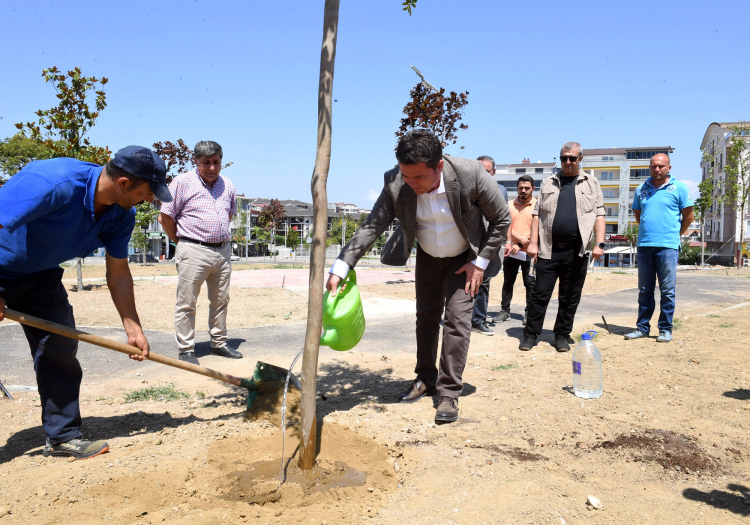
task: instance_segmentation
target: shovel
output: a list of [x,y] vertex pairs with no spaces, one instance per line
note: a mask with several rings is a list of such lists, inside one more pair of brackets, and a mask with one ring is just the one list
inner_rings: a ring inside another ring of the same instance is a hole
[[[236,386],[247,389],[248,393],[247,410],[251,408],[255,399],[261,395],[261,386],[265,383],[271,383],[284,382],[288,374],[288,370],[262,362],[257,362],[252,379],[247,379],[231,375],[162,355],[150,352],[147,359],[155,362],[198,374]],[[6,308],[4,312],[5,317],[19,323],[98,346],[130,355],[141,355],[142,351],[132,346],[61,325],[30,315]],[[290,381],[297,389],[301,390],[300,381],[291,373]]]

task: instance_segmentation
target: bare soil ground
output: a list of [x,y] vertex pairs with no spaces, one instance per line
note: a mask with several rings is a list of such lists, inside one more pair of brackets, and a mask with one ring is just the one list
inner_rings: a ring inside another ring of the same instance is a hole
[[[137,263],[130,263],[129,267],[133,277],[141,277],[162,276],[177,275],[175,264],[168,262],[163,263],[151,263],[144,265]],[[257,264],[232,263],[233,270],[250,270],[271,269],[275,267],[285,267],[292,268],[293,262],[281,261],[277,263]],[[106,274],[106,267],[104,264],[82,265],[82,275],[83,279],[98,279],[105,278]],[[77,280],[76,266],[71,267],[65,266],[64,280]],[[294,268],[306,267],[298,264]]]
[[[230,292],[230,302],[227,322],[228,328],[250,327],[305,320],[307,313],[307,297],[288,289],[274,288],[232,288]],[[135,281],[134,286],[137,308],[144,329],[174,331],[174,305],[176,294],[176,285],[159,283],[154,281]],[[112,301],[107,284],[84,285],[84,292],[76,293],[77,285],[66,283],[70,302],[73,306],[77,324],[81,326],[101,326],[120,327],[122,322]],[[208,299],[205,285],[201,291],[196,308],[196,331],[204,331],[208,330]]]
[[[109,440],[111,452],[84,462],[41,457],[40,410],[36,394],[20,394],[15,402],[0,401],[0,523],[46,524],[51,523],[340,523],[519,524],[746,523],[750,515],[750,382],[746,368],[750,305],[709,315],[680,314],[672,344],[656,344],[653,338],[625,342],[621,335],[601,333],[594,339],[603,356],[605,394],[597,400],[582,400],[571,394],[571,354],[559,354],[543,342],[529,352],[518,352],[516,339],[502,336],[472,338],[458,423],[436,426],[433,420],[437,398],[426,397],[411,405],[393,404],[393,399],[412,380],[413,355],[383,351],[382,357],[350,351],[320,360],[318,407],[321,449],[314,473],[305,476],[296,469],[296,414],[293,401],[286,446],[288,461],[287,482],[275,493],[281,458],[281,431],[278,426],[278,400],[266,399],[267,417],[258,412],[247,418],[243,392],[201,377],[164,370],[85,386],[82,393],[85,433]],[[166,382],[191,395],[187,400],[125,403],[123,394]],[[236,373],[248,377],[255,363],[240,361]],[[603,502],[601,511],[586,506],[589,494]],[[631,326],[634,320],[611,318],[610,326]]]

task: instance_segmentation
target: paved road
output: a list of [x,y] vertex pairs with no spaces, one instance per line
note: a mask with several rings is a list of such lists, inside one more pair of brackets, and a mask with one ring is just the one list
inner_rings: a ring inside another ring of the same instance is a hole
[[[679,314],[706,313],[750,300],[750,279],[731,278],[686,272],[678,274],[677,289]],[[244,353],[243,368],[254,365],[255,361],[272,359],[274,363],[289,363],[302,347],[305,329],[304,322],[271,326],[230,330],[230,344],[237,347]],[[401,313],[373,315],[368,318],[367,332],[355,351],[372,355],[388,355],[397,352],[413,353],[415,344],[414,315]],[[0,324],[0,379],[5,384],[35,385],[33,368],[28,347],[20,326]],[[630,289],[607,294],[583,296],[576,318],[577,322],[601,323],[602,313],[611,321],[619,319],[633,324],[618,327],[613,321],[612,330],[631,328],[635,321],[637,309],[637,289]],[[85,382],[99,383],[114,377],[132,375],[163,366],[150,362],[137,364],[114,352],[82,343],[79,350],[79,358],[84,368]],[[208,355],[210,351],[206,333],[198,333],[196,351],[203,365],[232,372],[232,366],[224,359]],[[177,358],[177,352],[173,334],[169,332],[149,331],[147,335],[153,350]],[[513,303],[513,319],[495,327],[496,333],[518,338],[521,334],[521,315],[524,303]],[[92,328],[88,332],[123,341],[125,337],[122,329]],[[556,313],[557,302],[553,300],[548,309],[545,328],[551,329]],[[322,348],[321,360],[337,353],[333,350]],[[542,340],[550,339],[550,332],[542,333]],[[496,305],[490,312],[499,311]]]

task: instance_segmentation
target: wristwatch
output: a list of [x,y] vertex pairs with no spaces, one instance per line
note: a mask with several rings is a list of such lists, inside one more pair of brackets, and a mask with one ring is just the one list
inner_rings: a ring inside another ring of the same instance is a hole
[[604,249],[605,245],[605,243],[601,242],[603,243],[598,243],[598,246],[602,249]]

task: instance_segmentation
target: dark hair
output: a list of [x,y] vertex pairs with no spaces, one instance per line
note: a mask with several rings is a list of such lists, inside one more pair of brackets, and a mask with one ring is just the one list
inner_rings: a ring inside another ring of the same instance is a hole
[[522,182],[529,182],[532,186],[532,190],[534,187],[535,183],[533,177],[527,174],[523,175],[522,175],[518,178],[516,186],[518,187],[518,185]]
[[413,165],[423,163],[425,163],[428,168],[435,169],[442,158],[442,145],[438,137],[432,132],[426,129],[415,129],[410,131],[400,138],[396,148],[396,157],[399,164]]
[[486,155],[482,155],[484,156],[477,157],[477,160],[481,162],[482,161],[489,161],[491,164],[493,172],[495,171],[496,165],[494,159],[491,157]]
[[134,188],[148,182],[147,180],[132,174],[116,166],[111,159],[105,166],[105,171],[108,177],[115,181],[123,177],[128,179],[130,183],[130,189]]

